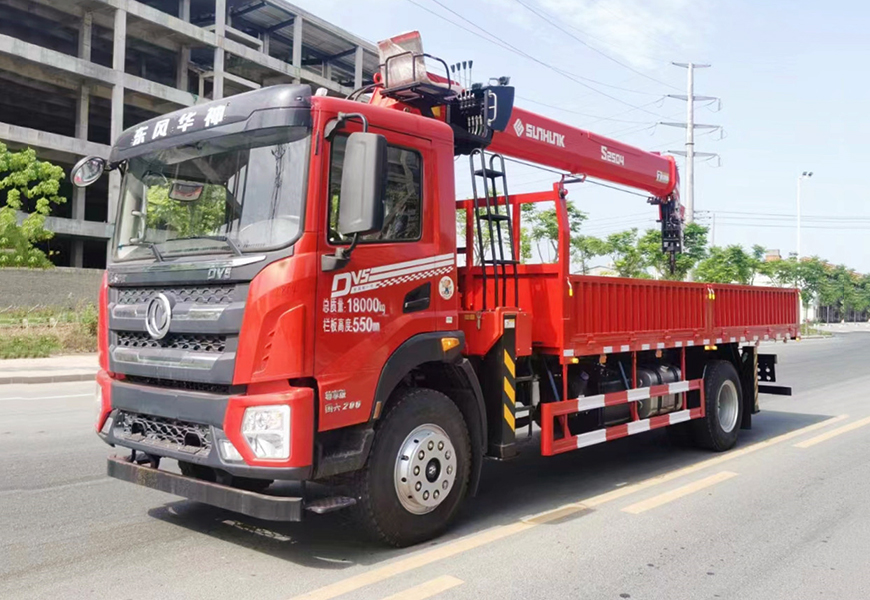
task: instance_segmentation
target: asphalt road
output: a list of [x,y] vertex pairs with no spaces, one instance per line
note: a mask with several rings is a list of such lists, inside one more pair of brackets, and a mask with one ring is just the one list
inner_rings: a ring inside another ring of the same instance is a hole
[[374,547],[363,541],[340,513],[310,518],[300,524],[274,525],[106,478],[105,458],[111,451],[92,434],[93,384],[79,383],[0,387],[0,598],[35,598],[160,598],[289,600],[301,596],[314,599],[455,598],[579,598],[792,600],[805,598],[870,599],[870,402],[870,334],[855,333],[779,346],[779,382],[796,388],[794,398],[764,396],[752,430],[743,432],[737,449],[723,455],[669,446],[664,432],[653,432],[547,459],[538,456],[534,443],[515,462],[487,464],[480,495],[473,499],[450,534],[422,547],[399,550]]

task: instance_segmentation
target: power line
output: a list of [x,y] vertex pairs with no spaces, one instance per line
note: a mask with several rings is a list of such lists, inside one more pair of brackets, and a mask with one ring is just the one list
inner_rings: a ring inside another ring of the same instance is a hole
[[[589,78],[574,74],[570,72],[556,67],[527,53],[519,48],[498,38],[490,32],[444,4],[439,0],[430,0],[476,28],[486,35],[483,39],[530,60],[582,86],[610,99],[638,110],[657,116],[656,114],[617,97],[597,89],[583,81],[584,80],[600,85],[609,85]],[[479,34],[425,7],[414,0],[407,1],[448,22],[476,36]]]
[[[575,115],[592,118],[601,119],[602,117],[550,104],[519,95],[517,95],[516,98],[542,106]],[[612,117],[604,117],[603,119],[614,122],[640,124],[650,124],[650,121],[643,121],[619,119]],[[659,99],[664,96],[659,95]]]
[[[572,177],[575,175],[529,162],[509,157],[503,157],[507,161],[553,173],[560,176],[568,177]],[[608,188],[628,194],[648,199],[649,195],[636,192],[617,186],[608,184],[587,178],[583,182],[594,185]]]
[[563,28],[559,23],[552,20],[544,14],[532,7],[523,0],[515,0],[515,1],[540,18],[558,29],[570,37],[597,53],[611,61],[633,72],[659,84],[675,89],[680,89],[671,84],[664,82],[638,70],[625,63],[594,47],[584,40],[580,38]]
[[[738,219],[745,217],[760,218],[760,220],[795,220],[797,215],[785,213],[769,213],[759,212],[716,210],[718,211],[697,211],[700,213],[714,213],[725,219]],[[836,222],[843,221],[847,222],[862,221],[870,221],[870,215],[802,215],[800,218],[821,221],[831,221]]]

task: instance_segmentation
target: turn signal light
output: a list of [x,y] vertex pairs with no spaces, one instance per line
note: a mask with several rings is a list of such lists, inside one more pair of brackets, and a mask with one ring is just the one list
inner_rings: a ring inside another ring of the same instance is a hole
[[446,352],[460,345],[460,340],[455,337],[446,337],[441,339],[442,351]]

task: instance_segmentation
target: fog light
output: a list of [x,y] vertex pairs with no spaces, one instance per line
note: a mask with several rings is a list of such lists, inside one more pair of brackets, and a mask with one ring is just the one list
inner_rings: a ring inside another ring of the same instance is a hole
[[231,441],[222,438],[219,443],[219,449],[221,457],[224,461],[233,462],[240,462],[244,460],[241,455]]
[[290,413],[289,405],[274,405],[272,406],[258,406],[248,407],[245,411],[242,423],[242,435],[257,458],[266,459],[289,459]]

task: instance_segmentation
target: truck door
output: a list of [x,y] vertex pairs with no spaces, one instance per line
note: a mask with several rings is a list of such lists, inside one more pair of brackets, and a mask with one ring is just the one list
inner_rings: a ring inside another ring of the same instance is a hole
[[[321,431],[367,421],[372,414],[374,394],[383,365],[396,348],[413,335],[437,330],[435,313],[441,280],[446,274],[455,282],[455,254],[441,242],[436,220],[437,210],[434,194],[437,172],[431,143],[424,139],[370,127],[369,131],[385,135],[388,142],[388,169],[384,223],[380,232],[362,236],[345,268],[319,274],[318,280],[315,345],[315,369],[319,390],[319,427]],[[337,228],[343,158],[347,135],[341,133],[325,144],[326,165],[322,174],[329,182],[323,187],[328,195],[323,205],[326,209],[321,221],[325,226],[320,239],[320,254],[333,254],[338,246],[349,244],[351,240],[338,233]]]

